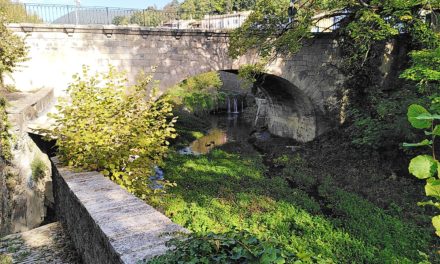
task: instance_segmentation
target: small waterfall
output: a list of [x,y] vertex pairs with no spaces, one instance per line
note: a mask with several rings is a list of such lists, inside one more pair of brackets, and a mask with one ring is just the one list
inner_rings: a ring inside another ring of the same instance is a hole
[[231,113],[231,104],[230,99],[231,98],[227,97],[227,113]]
[[237,114],[239,113],[238,110],[238,102],[237,98],[234,97],[233,100],[234,108],[234,112],[232,113]]

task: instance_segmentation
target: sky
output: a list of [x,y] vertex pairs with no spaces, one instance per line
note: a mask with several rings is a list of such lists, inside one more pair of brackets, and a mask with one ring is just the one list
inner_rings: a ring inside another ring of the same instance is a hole
[[[157,8],[161,9],[161,8],[172,0],[80,0],[82,6],[97,6],[112,7],[135,8],[137,9],[146,8],[146,7],[156,5]],[[68,4],[74,5],[76,0],[20,0],[20,2],[27,3],[53,4],[61,4],[65,5]]]

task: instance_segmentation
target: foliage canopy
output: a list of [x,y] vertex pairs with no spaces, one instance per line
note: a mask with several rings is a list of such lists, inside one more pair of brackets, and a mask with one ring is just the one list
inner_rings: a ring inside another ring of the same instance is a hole
[[234,57],[242,55],[251,49],[256,49],[263,58],[278,53],[286,55],[296,53],[301,46],[303,40],[312,37],[311,30],[320,21],[325,19],[329,21],[329,28],[335,29],[346,41],[349,46],[356,47],[352,52],[351,57],[356,60],[363,59],[367,56],[373,44],[379,41],[387,40],[400,33],[410,33],[414,41],[422,45],[431,47],[437,45],[437,37],[425,22],[424,10],[431,10],[439,7],[439,1],[419,0],[386,1],[370,0],[333,0],[297,1],[296,7],[298,11],[294,19],[288,17],[287,10],[290,0],[278,0],[270,1],[258,0],[253,12],[243,26],[234,31],[231,41],[230,54]]
[[17,67],[19,63],[26,60],[27,52],[27,48],[23,40],[18,36],[13,34],[6,26],[9,21],[6,16],[0,8],[0,64],[0,86],[4,85],[3,84],[3,75],[10,73]]
[[57,107],[59,113],[52,115],[56,121],[55,127],[50,135],[57,138],[60,159],[67,165],[86,170],[98,170],[129,191],[143,198],[151,192],[149,177],[153,175],[154,167],[162,164],[162,159],[168,148],[168,138],[175,138],[175,131],[173,127],[175,120],[172,116],[172,108],[167,97],[162,97],[156,100],[153,93],[146,98],[146,89],[151,80],[150,76],[142,76],[136,85],[127,88],[127,81],[124,74],[118,72],[112,67],[105,73],[90,75],[88,68],[84,67],[82,75],[75,75],[73,81],[68,88],[69,100],[63,99]]

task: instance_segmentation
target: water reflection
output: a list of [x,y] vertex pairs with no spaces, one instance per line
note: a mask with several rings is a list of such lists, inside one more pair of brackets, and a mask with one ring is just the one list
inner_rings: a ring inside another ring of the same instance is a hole
[[194,141],[189,147],[194,154],[205,154],[212,150],[215,146],[220,146],[228,142],[245,141],[248,139],[251,126],[246,123],[241,117],[240,115],[234,114],[230,115],[213,115],[210,117],[211,123],[212,128],[207,135],[199,139]]

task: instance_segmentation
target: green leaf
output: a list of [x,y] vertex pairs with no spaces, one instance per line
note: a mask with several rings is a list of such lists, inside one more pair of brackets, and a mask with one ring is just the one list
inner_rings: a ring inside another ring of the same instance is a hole
[[428,180],[425,186],[425,191],[426,195],[440,199],[440,180],[439,180],[432,179]]
[[414,128],[423,129],[428,128],[431,126],[432,122],[429,120],[421,119],[417,119],[421,117],[419,116],[425,117],[431,114],[422,106],[415,104],[409,106],[407,114],[408,118],[408,120]]
[[431,141],[427,139],[424,140],[418,143],[403,143],[403,147],[413,147],[428,146],[432,145],[432,141]]
[[436,125],[432,133],[433,134],[437,136],[440,136],[440,125]]
[[409,167],[409,172],[413,175],[420,179],[426,179],[432,177],[435,172],[437,168],[437,164],[433,158],[431,156],[427,155],[419,155],[411,160]]
[[438,215],[432,218],[432,223],[436,231],[437,236],[440,236],[440,215]]

